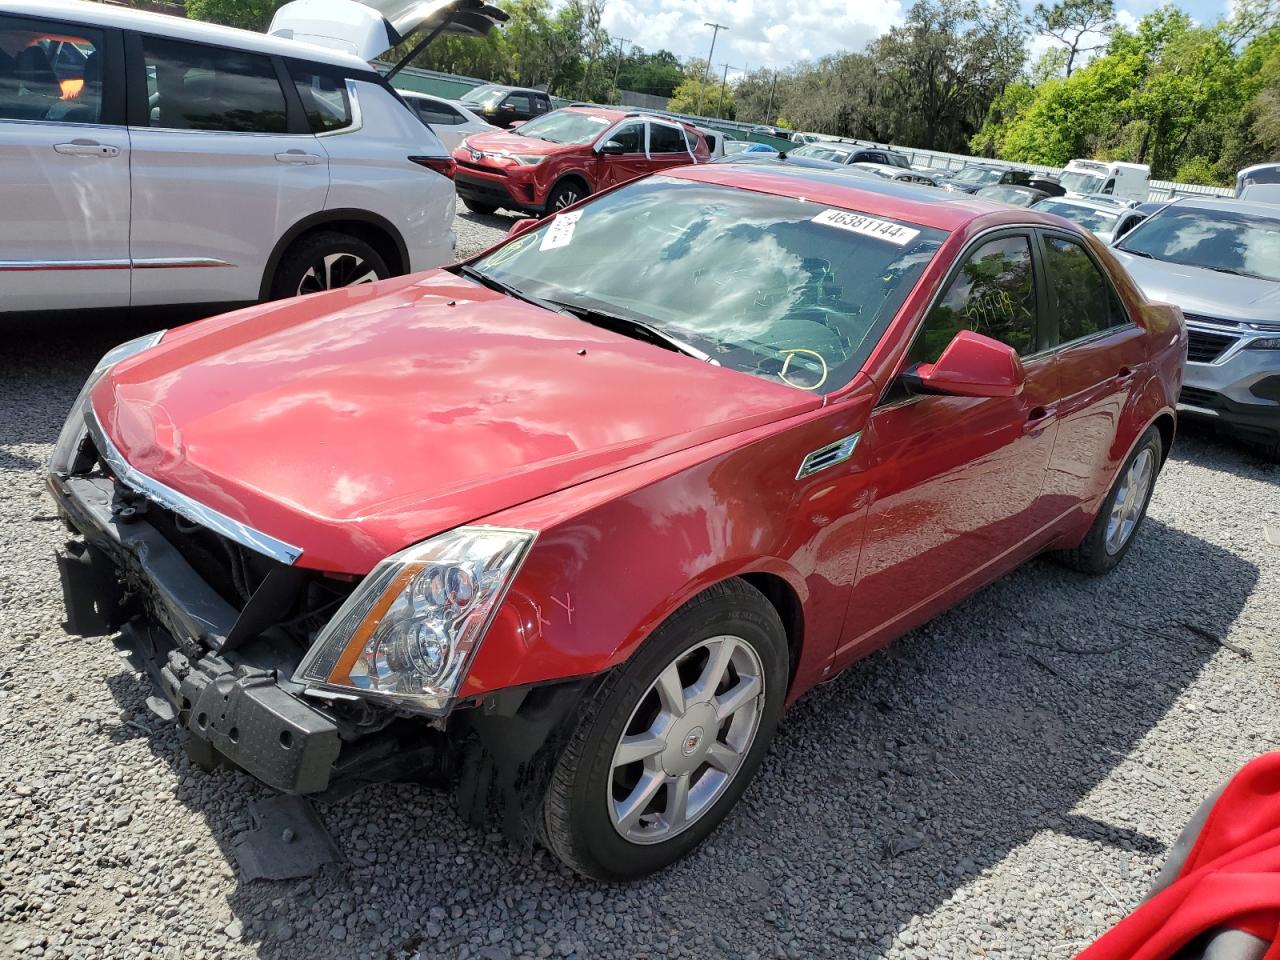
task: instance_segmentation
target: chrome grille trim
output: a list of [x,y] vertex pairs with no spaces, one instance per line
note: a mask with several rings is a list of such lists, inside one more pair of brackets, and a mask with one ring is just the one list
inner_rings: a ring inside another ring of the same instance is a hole
[[147,498],[195,523],[245,547],[284,564],[293,565],[302,554],[303,550],[268,535],[198,502],[139,471],[127,462],[119,450],[106,434],[91,408],[85,415],[86,427],[102,460],[109,466],[119,481]]

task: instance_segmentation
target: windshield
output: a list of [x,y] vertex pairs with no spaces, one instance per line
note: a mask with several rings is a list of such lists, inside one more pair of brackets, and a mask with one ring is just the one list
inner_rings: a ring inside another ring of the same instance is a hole
[[845,385],[856,373],[946,236],[934,229],[833,209],[812,201],[656,176],[610,192],[515,238],[474,264],[474,268],[526,295],[570,307],[641,321],[710,355],[720,365],[802,389],[826,393]]
[[981,188],[975,195],[980,198],[1004,203],[1016,206],[1027,207],[1043,196],[1043,194],[1013,186],[1002,186],[998,185]]
[[581,144],[593,141],[607,129],[611,123],[609,119],[602,117],[570,110],[558,110],[538,117],[523,124],[512,132],[520,136],[531,137],[561,144]]
[[840,163],[847,163],[850,157],[850,152],[816,144],[808,144],[788,152],[789,156],[807,157]]
[[1096,174],[1086,173],[1078,171],[1068,171],[1063,173],[1059,179],[1060,185],[1068,192],[1087,194],[1100,192],[1105,182],[1103,176]]
[[1280,211],[1274,217],[1234,211],[1216,210],[1199,207],[1166,207],[1149,218],[1116,245],[1119,249],[1160,260],[1280,282]]
[[1118,214],[1090,208],[1055,200],[1043,200],[1035,205],[1035,209],[1061,216],[1090,231],[1108,233],[1113,232],[1119,219]]
[[479,105],[483,107],[490,107],[495,105],[505,96],[507,89],[499,86],[485,85],[472,89],[459,98],[461,103]]
[[989,168],[977,167],[966,167],[957,173],[952,179],[958,182],[970,184],[991,184],[997,182],[1000,178],[1000,171]]

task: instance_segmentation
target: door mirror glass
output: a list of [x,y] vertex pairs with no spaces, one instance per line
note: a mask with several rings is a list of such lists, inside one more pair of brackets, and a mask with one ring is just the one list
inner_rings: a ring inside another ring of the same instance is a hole
[[1006,344],[968,330],[958,332],[935,363],[918,365],[907,376],[908,386],[916,392],[967,397],[1014,397],[1021,393],[1025,383],[1025,372],[1016,351]]
[[626,151],[624,145],[617,140],[611,139],[601,144],[598,148],[598,152],[603,155],[623,155]]

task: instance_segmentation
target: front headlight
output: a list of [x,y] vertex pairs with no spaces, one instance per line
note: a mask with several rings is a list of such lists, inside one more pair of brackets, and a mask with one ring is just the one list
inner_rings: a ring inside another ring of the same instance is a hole
[[524,166],[535,166],[547,159],[545,155],[526,155],[510,154],[509,157],[519,165]]
[[1247,342],[1244,347],[1246,349],[1255,349],[1280,350],[1280,337],[1268,337],[1251,340]]
[[369,574],[321,632],[293,676],[294,682],[371,697],[386,698],[430,713],[447,711],[476,649],[490,625],[511,582],[536,534],[531,531],[470,525],[449,531],[385,559]]
[[104,355],[93,369],[74,402],[53,449],[49,463],[50,471],[63,474],[71,471],[82,441],[86,434],[85,411],[90,393],[98,380],[119,362],[159,343],[167,331],[162,330],[123,343],[113,348]]

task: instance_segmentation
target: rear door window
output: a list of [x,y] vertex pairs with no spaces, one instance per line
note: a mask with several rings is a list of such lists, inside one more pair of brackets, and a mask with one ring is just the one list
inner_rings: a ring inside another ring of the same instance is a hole
[[1050,303],[1057,312],[1060,342],[1066,343],[1093,335],[1128,321],[1110,284],[1081,244],[1061,237],[1044,236],[1044,246]]
[[654,123],[650,125],[649,142],[649,152],[655,154],[671,154],[676,153],[687,154],[688,148],[681,130],[665,124]]
[[457,110],[442,102],[414,97],[409,99],[410,103],[421,118],[429,124],[456,125],[463,123],[465,119]]
[[104,32],[96,29],[61,25],[0,15],[0,120],[43,120],[70,123],[97,124],[102,119]]
[[286,133],[287,127],[285,99],[270,57],[247,52],[149,36],[143,36],[143,52],[150,88],[150,126],[159,128],[258,133]]
[[290,63],[289,72],[302,103],[312,133],[321,133],[342,129],[352,124],[351,106],[345,80],[338,72],[314,65]]
[[1020,234],[988,241],[972,253],[950,281],[942,297],[930,312],[910,351],[912,363],[934,363],[959,331],[970,330],[1011,346],[1023,357],[1037,351],[1037,298],[1030,241],[1026,235]]

